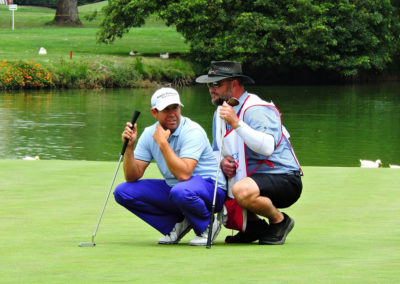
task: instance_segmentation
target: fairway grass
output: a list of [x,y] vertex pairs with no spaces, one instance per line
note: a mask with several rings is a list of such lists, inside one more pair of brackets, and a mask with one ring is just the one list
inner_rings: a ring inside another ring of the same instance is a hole
[[[304,189],[301,199],[292,207],[284,211],[294,218],[295,226],[283,246],[260,246],[256,243],[247,245],[224,245],[224,237],[232,232],[224,228],[211,249],[189,246],[188,242],[194,235],[192,230],[178,245],[163,246],[156,244],[160,234],[135,216],[117,204],[111,195],[96,238],[97,247],[78,247],[78,242],[89,242],[111,182],[117,162],[0,160],[0,283],[103,283],[118,282],[141,283],[396,283],[400,278],[400,169],[373,169],[318,167],[304,167]],[[145,178],[160,178],[155,165],[151,164]],[[115,184],[124,181],[121,168]]]

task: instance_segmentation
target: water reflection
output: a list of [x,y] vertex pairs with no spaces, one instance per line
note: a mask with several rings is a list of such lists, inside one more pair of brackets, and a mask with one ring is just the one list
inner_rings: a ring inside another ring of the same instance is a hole
[[[360,158],[373,160],[380,159],[386,164],[400,164],[400,129],[398,125],[400,118],[400,84],[391,83],[357,86],[249,86],[249,91],[257,94],[269,101],[273,101],[282,112],[282,119],[292,136],[291,140],[300,161],[303,165],[326,166],[358,166]],[[117,160],[121,147],[120,134],[126,121],[129,121],[135,109],[142,111],[138,124],[140,133],[145,126],[155,122],[150,113],[150,99],[154,89],[130,90],[119,89],[117,90],[98,90],[28,91],[0,93],[0,158],[19,158],[39,155],[41,159]],[[204,86],[178,88],[185,106],[182,113],[200,123],[206,130],[211,140],[211,118],[214,111],[207,90]]]

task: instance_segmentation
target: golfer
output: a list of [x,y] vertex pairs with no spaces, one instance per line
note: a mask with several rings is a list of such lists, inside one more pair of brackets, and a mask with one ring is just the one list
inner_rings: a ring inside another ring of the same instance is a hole
[[[180,97],[177,91],[171,88],[161,88],[154,93],[151,99],[151,114],[158,121],[145,129],[139,139],[134,149],[134,144],[138,136],[136,124],[132,125],[128,122],[122,134],[122,140],[129,139],[123,165],[126,182],[117,186],[114,193],[116,201],[153,227],[164,235],[158,240],[158,244],[177,244],[192,227],[196,235],[190,242],[190,245],[206,245],[215,184],[217,168],[217,162],[206,134],[201,126],[188,118],[181,115],[181,105]],[[225,179],[221,171],[218,181],[216,204],[216,211],[221,211],[225,197]],[[155,161],[164,179],[141,179],[146,169],[152,160]],[[212,227],[212,241],[216,238],[220,230],[220,224],[216,217]]]
[[[299,200],[302,190],[302,171],[289,141],[289,135],[281,123],[281,115],[278,109],[272,104],[261,99],[256,95],[248,93],[244,88],[244,83],[254,83],[253,79],[243,74],[240,63],[228,61],[212,62],[208,74],[197,77],[196,82],[201,83],[207,83],[213,104],[219,106],[214,116],[213,127],[213,149],[217,150],[222,146],[217,143],[223,139],[223,158],[220,163],[222,171],[228,179],[228,195],[236,200],[239,205],[247,211],[247,222],[245,231],[226,238],[226,243],[248,243],[259,240],[259,244],[284,244],[287,235],[292,229],[295,221],[277,208],[287,208]],[[236,98],[240,103],[233,107],[225,102],[231,98]],[[268,218],[269,224],[264,220],[257,216]],[[223,119],[226,124],[219,123]]]

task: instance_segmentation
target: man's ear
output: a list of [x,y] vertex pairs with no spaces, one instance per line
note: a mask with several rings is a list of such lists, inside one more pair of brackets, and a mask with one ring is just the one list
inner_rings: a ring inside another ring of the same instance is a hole
[[151,111],[152,115],[155,119],[159,118],[157,116],[158,112],[157,109],[153,109],[152,107]]

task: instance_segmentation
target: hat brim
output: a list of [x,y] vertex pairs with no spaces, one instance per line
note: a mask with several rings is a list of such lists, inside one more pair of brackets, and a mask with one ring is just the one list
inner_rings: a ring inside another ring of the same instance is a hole
[[157,106],[153,107],[153,109],[156,109],[160,111],[164,110],[165,108],[171,105],[172,105],[176,104],[182,106],[180,107],[184,107],[184,106],[181,102],[177,101],[175,102],[171,102],[163,103]]
[[198,77],[197,77],[195,81],[198,83],[208,83],[217,82],[225,79],[232,78],[241,78],[242,82],[244,83],[253,84],[255,83],[253,79],[245,75],[226,76],[214,76],[202,75]]

